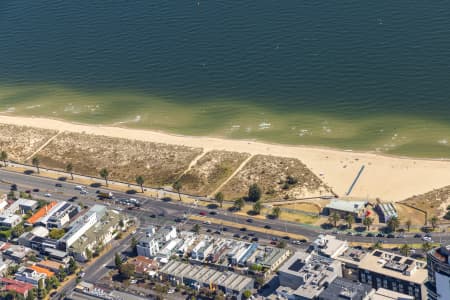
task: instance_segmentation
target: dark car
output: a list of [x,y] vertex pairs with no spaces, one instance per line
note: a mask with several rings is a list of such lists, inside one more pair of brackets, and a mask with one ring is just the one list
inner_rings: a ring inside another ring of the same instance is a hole
[[39,192],[41,190],[37,188],[35,188],[31,191],[35,192]]
[[258,237],[253,237],[251,241],[254,242],[258,242],[259,238],[258,240]]
[[156,218],[156,215],[155,214],[151,214],[150,217],[152,218]]
[[271,229],[271,226],[269,225],[265,225],[264,228],[267,229]]
[[240,227],[240,231],[246,231],[248,229],[246,227],[242,227],[241,229]]
[[15,191],[17,191],[17,185],[16,184],[12,184],[10,188],[10,190]]
[[61,183],[57,183],[56,182],[55,187],[62,187],[62,184]]
[[384,234],[383,233],[379,233],[375,236],[378,237],[384,237]]
[[212,230],[208,228],[206,231],[206,232],[210,233]]
[[213,233],[220,235],[221,233],[222,232],[218,230]]
[[389,234],[388,233],[387,238],[395,238],[395,235],[393,234]]
[[255,233],[251,232],[249,232],[248,235],[251,236],[255,236]]
[[249,237],[245,235],[245,236],[242,237],[242,239],[247,240],[249,239]]
[[25,192],[28,194],[32,193],[31,192],[31,190],[26,190]]
[[376,236],[372,233],[367,233],[366,237],[367,236],[368,237],[372,237]]
[[422,238],[422,235],[419,233],[418,233],[414,235],[414,238]]
[[212,215],[217,215],[217,212],[215,211],[210,211],[209,214]]
[[228,231],[228,228],[227,227],[223,227],[222,230],[222,231],[226,232],[224,231]]
[[240,238],[240,235],[237,233],[232,236],[235,238]]
[[199,214],[203,216],[205,216],[207,213],[205,211],[201,211]]
[[246,220],[248,221],[246,222],[252,223],[253,221],[254,220],[250,218]]
[[283,239],[288,240],[290,240],[290,236],[283,236]]

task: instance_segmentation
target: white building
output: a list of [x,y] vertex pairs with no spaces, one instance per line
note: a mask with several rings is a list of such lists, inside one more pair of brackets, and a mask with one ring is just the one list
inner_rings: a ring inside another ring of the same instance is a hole
[[145,237],[139,241],[136,247],[137,249],[137,254],[140,256],[144,256],[150,258],[154,257],[160,250],[158,241],[156,239],[149,237]]
[[348,249],[348,242],[337,239],[335,236],[329,235],[319,235],[317,239],[312,243],[314,249],[317,253],[326,257],[333,258],[333,259],[339,256]]
[[16,280],[24,282],[29,283],[37,287],[38,285],[39,280],[44,279],[44,281],[47,277],[45,274],[36,272],[35,270],[29,268],[23,267],[18,270],[18,271],[15,275]]
[[106,207],[101,205],[94,205],[87,213],[75,221],[71,228],[59,241],[59,248],[63,250],[67,250],[73,244],[82,236],[92,227],[105,215],[106,211]]

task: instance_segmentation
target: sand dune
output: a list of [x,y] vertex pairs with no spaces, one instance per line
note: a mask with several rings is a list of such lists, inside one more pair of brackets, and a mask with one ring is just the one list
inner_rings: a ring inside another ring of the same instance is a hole
[[379,198],[389,201],[399,201],[414,195],[424,193],[450,184],[450,160],[431,160],[386,156],[373,153],[362,153],[321,148],[282,145],[240,140],[231,140],[218,138],[183,136],[168,134],[154,131],[130,129],[117,127],[76,124],[52,119],[0,116],[0,123],[28,126],[47,129],[57,129],[63,131],[93,134],[170,144],[204,148],[206,151],[217,150],[244,152],[252,154],[258,154],[297,158],[303,162],[339,195],[345,195],[359,170],[364,164],[365,168],[350,196],[358,198]]

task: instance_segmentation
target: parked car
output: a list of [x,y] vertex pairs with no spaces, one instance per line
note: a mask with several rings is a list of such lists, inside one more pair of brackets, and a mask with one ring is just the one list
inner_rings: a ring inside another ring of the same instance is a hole
[[366,236],[369,237],[374,237],[375,235],[374,234],[369,232],[369,234],[368,232]]
[[420,233],[416,233],[414,236],[414,238],[422,238],[422,235]]
[[265,225],[264,228],[267,229],[271,229],[271,226],[269,225]]
[[395,235],[391,233],[387,235],[387,238],[395,238]]
[[45,193],[44,196],[46,197],[50,197],[53,195],[49,193]]
[[241,236],[237,233],[236,233],[232,236],[235,238],[240,238]]
[[201,211],[199,214],[202,216],[206,216],[207,213],[205,211]]
[[35,192],[39,192],[41,190],[37,188],[35,188],[31,191]]
[[61,183],[57,183],[56,182],[55,187],[62,187],[62,184]]
[[252,223],[253,221],[254,220],[250,218],[246,220],[248,221],[246,222]]

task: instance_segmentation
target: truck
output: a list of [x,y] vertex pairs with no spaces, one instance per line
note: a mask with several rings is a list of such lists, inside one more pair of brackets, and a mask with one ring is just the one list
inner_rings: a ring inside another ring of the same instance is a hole
[[113,193],[111,192],[99,192],[97,195],[97,196],[100,200],[109,199],[113,199]]

